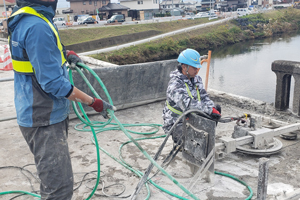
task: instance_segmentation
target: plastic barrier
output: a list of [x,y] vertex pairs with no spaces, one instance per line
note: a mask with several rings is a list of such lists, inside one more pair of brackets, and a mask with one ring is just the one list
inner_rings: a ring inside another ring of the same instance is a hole
[[0,69],[1,70],[6,71],[13,70],[13,67],[11,58],[10,53],[8,47],[8,45],[5,45],[4,48],[5,48],[4,53],[4,58],[3,62],[4,68]]

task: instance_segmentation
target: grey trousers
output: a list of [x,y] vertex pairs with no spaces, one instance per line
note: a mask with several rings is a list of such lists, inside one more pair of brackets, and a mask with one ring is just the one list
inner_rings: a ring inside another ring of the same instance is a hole
[[68,134],[68,126],[69,118],[59,123],[47,126],[37,127],[19,127],[30,149],[34,156],[36,166],[38,175],[41,181],[40,187],[41,199],[44,200],[71,200],[73,193],[73,174],[67,140]]

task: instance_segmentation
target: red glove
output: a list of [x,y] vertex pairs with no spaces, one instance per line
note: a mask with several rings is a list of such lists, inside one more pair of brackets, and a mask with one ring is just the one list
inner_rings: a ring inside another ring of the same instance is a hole
[[67,60],[70,65],[72,65],[72,62],[74,66],[75,65],[79,62],[83,62],[82,61],[78,55],[73,51],[67,51]]
[[110,118],[108,114],[107,109],[113,110],[116,111],[116,107],[115,107],[104,101],[100,99],[94,98],[94,102],[90,105],[89,106],[93,108],[95,111],[100,113],[105,119]]
[[218,110],[216,110],[213,106],[213,109],[211,115],[212,118],[218,120],[221,118],[221,115]]
[[102,112],[103,110],[103,101],[100,99],[94,98],[94,102],[90,105],[89,106],[93,108],[96,112]]

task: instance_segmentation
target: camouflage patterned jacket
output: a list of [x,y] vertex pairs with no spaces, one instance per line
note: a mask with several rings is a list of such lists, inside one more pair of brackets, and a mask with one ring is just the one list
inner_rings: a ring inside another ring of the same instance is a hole
[[[182,98],[184,104],[186,108],[199,109],[207,114],[211,114],[214,103],[209,97],[203,85],[202,78],[198,75],[190,80],[178,70],[176,70],[171,72],[170,76],[171,78],[169,82],[166,94],[167,96],[167,100],[170,106],[179,111],[184,110],[183,105],[179,103]],[[166,102],[163,111],[163,117],[164,123],[163,128],[165,132],[170,130],[170,129],[177,119],[178,119],[179,115],[173,112],[168,108]],[[190,91],[193,98],[189,96],[185,83],[187,83]],[[197,92],[196,87],[198,87],[200,95],[201,101],[198,101]]]

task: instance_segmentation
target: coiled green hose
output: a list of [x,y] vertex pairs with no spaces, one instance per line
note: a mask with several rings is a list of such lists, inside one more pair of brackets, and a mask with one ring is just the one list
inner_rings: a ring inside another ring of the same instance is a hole
[[[106,154],[123,166],[136,174],[140,177],[142,177],[143,173],[139,171],[134,169],[129,165],[120,157],[120,159],[116,158],[110,154],[104,149],[98,145],[97,137],[96,134],[104,131],[111,130],[122,130],[125,134],[130,140],[122,145],[119,150],[121,156],[121,150],[124,145],[131,142],[135,144],[139,149],[151,162],[155,166],[183,191],[193,199],[199,200],[198,198],[183,186],[175,179],[162,168],[137,142],[138,140],[149,139],[153,139],[161,137],[165,137],[165,135],[149,138],[145,138],[133,139],[129,132],[137,134],[153,134],[157,132],[160,124],[121,124],[114,114],[113,110],[107,110],[111,117],[107,122],[95,122],[90,120],[85,112],[81,103],[77,103],[84,116],[80,115],[75,102],[72,102],[73,109],[77,116],[82,122],[82,123],[75,126],[75,130],[86,131],[92,131],[93,135],[92,140],[96,147],[97,157],[97,178],[96,183],[91,193],[86,200],[88,200],[92,197],[97,189],[99,183],[100,177],[100,154],[99,150],[103,151]],[[113,105],[113,103],[107,90],[105,86],[101,80],[95,72],[87,66],[81,63],[76,64],[85,69],[93,75],[97,80],[100,85],[104,91],[108,99],[110,104]],[[125,129],[125,127],[130,127],[132,126],[149,126],[155,128],[156,130],[147,133],[143,133],[132,131]],[[101,98],[92,86],[80,69],[76,66],[76,71],[80,74],[96,98]],[[236,180],[246,186],[250,192],[250,194],[246,200],[248,200],[252,198],[253,193],[251,189],[247,184],[231,175],[219,172],[214,173],[232,178]],[[159,189],[179,199],[188,200],[161,187],[150,180],[150,183]],[[40,197],[40,195],[24,191],[9,191],[5,192],[0,192],[0,195],[15,193],[22,193],[30,195],[36,197]],[[146,182],[146,186],[148,193],[146,199],[150,199],[150,190],[148,185]],[[72,70],[69,71],[70,82],[74,85],[72,74]],[[106,125],[113,125],[113,127],[105,128]],[[78,128],[78,126],[84,124],[83,128]],[[111,123],[112,119],[116,121],[116,123]]]

